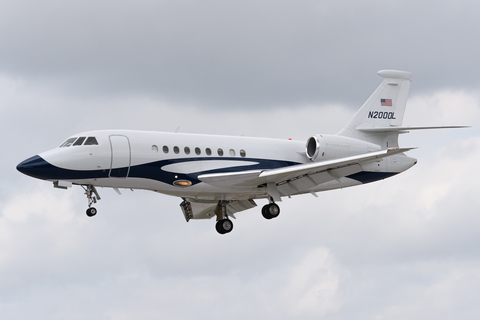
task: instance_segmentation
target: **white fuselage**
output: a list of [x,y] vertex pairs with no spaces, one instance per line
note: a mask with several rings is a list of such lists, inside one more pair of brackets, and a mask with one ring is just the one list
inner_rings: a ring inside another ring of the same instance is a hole
[[[233,187],[220,187],[204,183],[198,180],[200,174],[254,170],[266,170],[299,164],[313,162],[305,153],[305,142],[300,141],[260,138],[138,131],[118,130],[105,130],[80,133],[72,137],[94,137],[99,143],[95,145],[73,145],[60,147],[37,155],[52,166],[44,175],[29,174],[36,177],[51,181],[67,181],[74,184],[118,188],[145,189],[176,196],[210,200],[247,199],[268,197],[265,186]],[[323,136],[330,139],[324,147],[320,161],[341,157],[345,157],[380,149],[380,147],[364,141],[334,136]],[[362,164],[361,172],[376,173],[378,178],[369,179],[368,182],[388,177],[377,173],[392,174],[401,172],[412,166],[415,160],[402,154],[398,154],[378,161]],[[336,179],[297,193],[304,193],[346,187],[360,184],[365,182],[347,177]]]

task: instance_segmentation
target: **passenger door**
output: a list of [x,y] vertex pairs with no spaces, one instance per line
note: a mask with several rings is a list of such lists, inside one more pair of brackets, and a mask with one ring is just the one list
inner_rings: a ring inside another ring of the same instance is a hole
[[131,150],[129,141],[128,137],[121,135],[112,135],[109,137],[111,148],[111,164],[110,168],[109,177],[113,177],[124,178],[128,177],[131,161]]

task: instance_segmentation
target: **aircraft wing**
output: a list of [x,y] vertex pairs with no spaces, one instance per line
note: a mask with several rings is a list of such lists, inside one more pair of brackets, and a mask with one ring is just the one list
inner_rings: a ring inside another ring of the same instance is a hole
[[[224,187],[237,187],[237,188],[258,186],[264,184],[271,185],[274,183],[279,186],[286,184],[292,187],[291,190],[279,191],[284,195],[298,193],[330,180],[338,180],[342,177],[358,172],[362,170],[360,164],[373,161],[396,154],[406,152],[415,148],[391,148],[389,149],[327,161],[307,163],[267,170],[253,170],[228,173],[205,174],[198,177],[201,181],[215,186]],[[297,180],[303,183],[295,183]]]

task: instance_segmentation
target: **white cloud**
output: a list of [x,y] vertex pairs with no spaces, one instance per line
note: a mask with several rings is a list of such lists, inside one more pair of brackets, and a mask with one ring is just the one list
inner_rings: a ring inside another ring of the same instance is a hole
[[407,107],[407,111],[405,119],[409,116],[410,120],[416,124],[421,120],[436,124],[454,124],[458,125],[477,123],[480,116],[480,98],[477,91],[455,90],[443,90],[430,94],[425,94],[413,97],[408,102]]
[[[4,45],[0,58],[0,68],[3,73],[19,76],[55,89],[58,94],[67,93],[78,98],[121,97],[140,95],[160,97],[172,104],[178,105],[192,103],[210,110],[274,108],[280,104],[287,106],[324,103],[328,101],[354,102],[368,96],[367,89],[378,80],[373,73],[384,68],[408,69],[422,76],[423,91],[449,86],[453,83],[471,87],[479,86],[472,66],[478,58],[479,46],[471,41],[470,33],[478,26],[478,3],[467,1],[456,2],[454,7],[446,3],[405,1],[398,3],[375,0],[344,3],[325,1],[320,5],[315,1],[292,2],[288,1],[266,1],[261,4],[255,1],[228,2],[210,1],[200,3],[188,1],[161,1],[113,2],[109,0],[76,2],[68,4],[47,1],[39,5],[26,1],[4,0],[0,23],[0,39]],[[385,22],[388,26],[379,27],[379,16],[388,16]],[[425,25],[425,14],[429,11],[429,23]]]
[[282,288],[283,304],[287,306],[292,317],[297,318],[321,318],[331,312],[340,309],[341,303],[338,288],[341,268],[336,264],[328,249],[324,248],[317,248],[307,252],[299,263],[293,267],[288,278],[286,286]]

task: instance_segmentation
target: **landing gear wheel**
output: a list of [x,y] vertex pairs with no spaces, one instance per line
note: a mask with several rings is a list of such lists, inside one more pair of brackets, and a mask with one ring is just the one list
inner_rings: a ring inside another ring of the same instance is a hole
[[265,205],[264,207],[263,205],[261,212],[262,212],[262,216],[266,219],[272,219],[273,217],[268,213],[268,209],[269,205]]
[[97,213],[97,209],[93,207],[89,208],[86,211],[87,216],[92,217],[96,215]]
[[275,218],[279,216],[280,212],[280,209],[278,205],[274,203],[270,203],[272,204],[265,205],[262,209],[262,214],[264,218],[269,219]]
[[225,234],[231,232],[233,229],[233,224],[231,220],[227,219],[223,219],[216,222],[216,229],[218,233],[223,234]]

